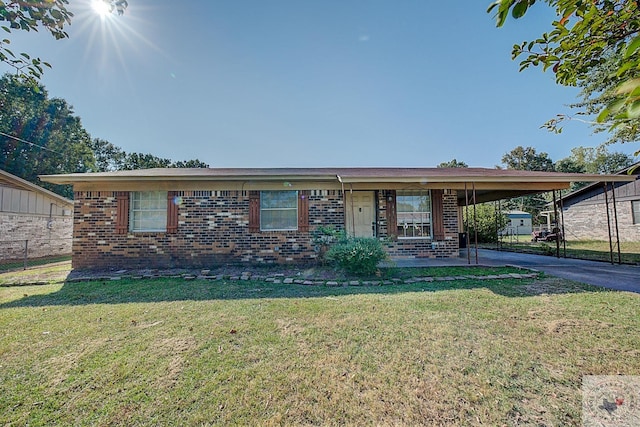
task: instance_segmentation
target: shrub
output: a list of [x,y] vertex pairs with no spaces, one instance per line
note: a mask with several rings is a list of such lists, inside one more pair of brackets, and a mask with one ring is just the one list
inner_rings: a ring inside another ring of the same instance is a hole
[[325,256],[328,261],[333,263],[342,268],[350,274],[359,275],[372,275],[376,273],[378,263],[388,257],[381,242],[374,238],[351,238],[333,245],[329,248]]
[[[498,230],[502,230],[508,223],[508,217],[503,213],[496,213],[495,206],[491,203],[476,204],[475,210],[476,220],[473,219],[473,206],[464,207],[463,214],[465,230],[469,228],[469,241],[471,241],[476,231],[474,225],[477,225],[478,242],[485,243],[496,242],[498,237]],[[466,210],[469,209],[468,216]],[[469,224],[466,223],[468,218]]]
[[321,225],[312,231],[312,241],[316,246],[316,250],[319,254],[318,261],[323,264],[327,261],[326,254],[330,246],[340,242],[344,242],[348,239],[345,230],[337,230],[332,226],[325,226]]

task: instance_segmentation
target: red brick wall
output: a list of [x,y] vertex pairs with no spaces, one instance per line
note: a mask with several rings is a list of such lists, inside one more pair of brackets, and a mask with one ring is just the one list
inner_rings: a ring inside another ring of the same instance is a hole
[[[316,247],[312,240],[312,231],[321,225],[344,229],[344,210],[342,192],[334,190],[311,190],[309,197],[309,232],[281,231],[250,233],[248,227],[249,217],[249,196],[247,191],[189,191],[179,192],[181,202],[178,207],[178,225],[176,234],[158,233],[116,233],[117,209],[115,192],[75,192],[73,267],[80,269],[96,268],[101,269],[188,267],[209,267],[222,263],[284,263],[291,262],[306,263],[314,261],[317,256]],[[387,250],[392,257],[417,257],[440,258],[458,256],[458,220],[456,194],[443,194],[445,239],[435,242],[428,240],[391,238],[386,240]],[[386,222],[386,191],[378,191],[378,236],[382,238],[388,237]]]
[[73,267],[79,269],[98,268],[169,267],[205,267],[228,262],[266,263],[311,262],[318,256],[310,233],[320,225],[332,225],[338,229],[343,229],[344,217],[341,191],[329,191],[311,190],[309,198],[309,218],[310,232],[286,231],[248,233],[249,192],[231,191],[180,191],[181,201],[178,207],[179,219],[177,233],[139,233],[115,234],[117,215],[115,192],[75,192],[73,261]]
[[[458,230],[458,215],[457,196],[455,192],[450,192],[453,194],[443,194],[443,209],[444,215],[443,220],[445,235],[443,240],[435,241],[419,239],[399,239],[393,236],[386,241],[387,251],[392,258],[444,258],[457,257],[459,249]],[[378,194],[378,201],[379,211],[378,228],[380,232],[379,237],[389,237],[386,222],[386,214],[387,195],[382,190]]]

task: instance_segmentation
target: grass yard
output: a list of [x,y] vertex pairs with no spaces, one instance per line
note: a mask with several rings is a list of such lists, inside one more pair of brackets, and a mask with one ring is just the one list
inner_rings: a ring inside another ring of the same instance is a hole
[[259,282],[184,280],[177,279],[131,280],[0,287],[0,424],[5,425],[388,425],[581,425],[581,376],[589,374],[640,375],[640,295],[600,290],[553,278],[532,279],[438,281],[382,286],[335,287],[287,285]]
[[[610,247],[608,241],[566,241],[566,256],[569,258],[574,258],[603,261],[610,261]],[[502,242],[501,247],[507,250],[523,251],[540,254],[551,254],[555,256],[556,250],[556,242],[533,242],[521,239],[518,241],[510,241],[506,240]],[[622,262],[632,264],[640,264],[640,242],[620,242],[620,249]],[[491,249],[495,248],[497,244],[484,244],[481,246]],[[617,254],[617,250],[614,246],[614,262],[618,261]],[[560,247],[561,256],[565,253],[562,241]]]

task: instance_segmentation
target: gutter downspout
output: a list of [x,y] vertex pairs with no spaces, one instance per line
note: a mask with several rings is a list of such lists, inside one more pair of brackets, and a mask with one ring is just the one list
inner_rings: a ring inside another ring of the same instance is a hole
[[346,221],[347,217],[346,204],[346,196],[344,187],[344,183],[340,175],[336,174],[337,181],[341,184],[341,188],[343,200],[344,214],[343,213],[345,228],[346,231]]

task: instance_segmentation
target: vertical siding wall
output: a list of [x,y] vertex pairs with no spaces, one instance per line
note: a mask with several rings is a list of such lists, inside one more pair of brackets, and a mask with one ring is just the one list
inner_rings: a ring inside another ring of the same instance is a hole
[[50,198],[45,195],[30,191],[3,186],[0,186],[0,261],[20,259],[25,258],[25,241],[27,241],[28,251],[26,255],[29,259],[61,255],[67,255],[71,254],[73,220],[70,214],[71,209],[70,205],[61,206],[59,201]]
[[[268,263],[311,262],[318,256],[310,232],[286,231],[249,233],[248,228],[249,196],[247,191],[183,191],[178,209],[179,220],[176,234],[140,233],[116,234],[115,229],[117,211],[115,192],[76,192],[75,197],[73,261],[74,268],[184,267],[206,267],[221,263]],[[309,223],[311,232],[321,225],[343,229],[344,217],[342,195],[341,191],[311,190],[309,198]]]

